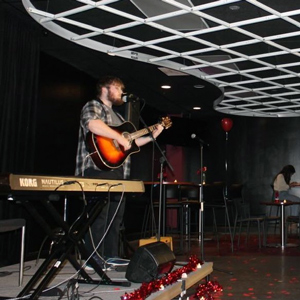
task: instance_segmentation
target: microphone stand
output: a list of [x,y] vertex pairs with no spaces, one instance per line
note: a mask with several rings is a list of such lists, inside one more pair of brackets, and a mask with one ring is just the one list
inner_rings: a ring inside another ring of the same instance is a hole
[[203,192],[203,146],[204,144],[209,145],[205,143],[202,140],[198,139],[200,146],[200,176],[199,195],[199,206],[200,204],[199,211],[199,233],[198,238],[200,243],[201,255],[201,259],[204,263],[204,236],[203,227],[204,222],[203,221],[204,215],[204,211]]
[[[203,145],[210,146],[202,140],[198,138],[198,141],[200,145],[200,171],[201,169],[200,176],[199,199],[200,206],[199,211],[199,240],[201,244],[200,246],[201,252],[201,259],[204,263],[204,231],[203,233],[204,227],[204,221],[203,223],[204,217],[204,211],[203,190]],[[227,271],[220,269],[214,267],[214,270],[232,275],[233,273],[229,271]],[[206,278],[207,281],[209,281],[210,274]]]

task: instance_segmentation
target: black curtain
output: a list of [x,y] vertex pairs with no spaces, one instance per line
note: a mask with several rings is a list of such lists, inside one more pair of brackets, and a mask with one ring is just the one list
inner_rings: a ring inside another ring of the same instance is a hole
[[20,173],[31,172],[33,168],[36,122],[39,60],[39,37],[40,29],[38,25],[33,23],[28,16],[17,16],[16,13],[12,14],[9,7],[4,5],[0,5],[0,87],[0,172],[11,172]]
[[[33,172],[36,125],[37,98],[38,92],[39,58],[39,40],[40,26],[33,21],[29,16],[15,10],[7,4],[1,3],[0,6],[0,173],[28,173]],[[18,233],[0,234],[0,266],[19,261],[20,240]],[[27,214],[22,207],[14,202],[7,201],[6,195],[0,193],[0,219],[6,219],[20,217],[27,219]],[[27,230],[27,234],[30,234],[30,230]]]

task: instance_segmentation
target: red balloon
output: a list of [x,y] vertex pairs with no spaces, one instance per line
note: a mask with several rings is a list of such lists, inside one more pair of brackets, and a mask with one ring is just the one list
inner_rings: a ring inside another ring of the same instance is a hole
[[221,120],[221,123],[222,127],[225,132],[229,132],[231,129],[233,125],[233,123],[232,119],[228,118],[225,118]]

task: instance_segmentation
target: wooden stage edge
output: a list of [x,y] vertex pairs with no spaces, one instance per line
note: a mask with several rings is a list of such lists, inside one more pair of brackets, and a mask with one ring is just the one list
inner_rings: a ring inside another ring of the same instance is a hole
[[[188,274],[187,275],[185,286],[187,291],[191,286],[192,286],[200,281],[211,273],[212,273],[213,269],[213,263],[211,262],[205,262],[200,268]],[[166,287],[165,288],[165,289],[152,294],[146,299],[148,300],[169,300],[174,298],[179,295],[182,291],[181,289],[182,283],[183,282],[179,281],[178,282]]]

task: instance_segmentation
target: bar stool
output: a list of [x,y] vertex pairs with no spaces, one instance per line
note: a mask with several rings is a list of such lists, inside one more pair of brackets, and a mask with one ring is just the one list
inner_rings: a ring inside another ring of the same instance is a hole
[[165,223],[166,221],[166,229],[170,232],[174,231],[174,227],[177,231],[181,232],[182,230],[182,224],[180,223],[181,207],[181,194],[180,185],[174,184],[170,184],[172,185],[165,185],[164,188],[166,189],[165,194],[165,200],[166,218]]
[[[278,206],[274,206],[275,210],[275,216],[272,212],[273,208],[272,204],[271,206],[270,204],[268,212],[266,209],[266,213],[263,215],[265,218],[265,243],[267,243],[268,233],[269,229],[269,225],[272,224],[274,225],[274,234],[276,233],[277,225],[280,225],[280,207]],[[271,184],[272,193],[270,201],[272,202],[276,199],[275,198],[274,186]],[[280,229],[280,226],[277,227]]]
[[[178,184],[171,184],[163,183],[163,201],[165,201],[164,206],[164,212],[162,208],[162,214],[166,213],[162,218],[164,222],[161,229],[163,235],[163,230],[167,231],[164,233],[171,233],[175,227],[181,232],[182,225],[180,221],[181,219],[180,215],[181,215],[180,189],[180,187]],[[150,188],[149,198],[150,198],[149,208],[147,212],[148,215],[151,210],[151,216],[148,218],[147,216],[147,223],[149,219],[155,218],[154,214],[153,208],[159,209],[159,206],[163,204],[159,202],[160,192],[160,188],[159,184],[155,184],[148,187],[148,189]],[[146,224],[144,227],[146,228]]]
[[[196,218],[196,221],[198,216],[200,207],[199,196],[199,186],[197,185],[190,184],[184,185],[185,184],[181,185],[180,194],[182,208],[181,221],[182,226],[181,235],[181,242],[183,246],[183,239],[185,236],[185,241],[189,242],[188,243],[188,252],[190,249],[191,234],[192,216],[193,211]],[[197,228],[199,228],[199,225],[197,221],[196,222]]]
[[[238,247],[239,249],[241,230],[243,225],[246,225],[247,230],[246,235],[246,241],[245,239],[246,244],[247,244],[249,233],[250,226],[253,224],[257,226],[258,232],[258,237],[259,247],[260,249],[262,245],[265,245],[266,238],[265,237],[265,228],[264,230],[265,222],[265,217],[263,216],[252,216],[250,212],[250,207],[249,203],[245,203],[241,198],[235,198],[233,200],[236,212],[234,226],[233,236],[235,236],[237,225],[239,225],[238,242]],[[261,235],[262,237],[262,241],[264,242],[261,242]]]
[[229,212],[228,205],[230,200],[226,197],[224,192],[225,188],[225,183],[221,182],[216,182],[212,184],[204,186],[204,204],[205,208],[209,208],[212,209],[213,215],[213,223],[214,233],[216,234],[217,242],[217,246],[219,250],[219,233],[217,223],[216,210],[224,210],[224,219],[225,233],[228,227],[229,238],[230,236],[231,249],[233,253],[233,239],[232,230]]
[[16,231],[15,230],[21,229],[21,251],[20,255],[19,272],[19,286],[21,286],[23,281],[24,260],[25,238],[25,227],[26,223],[25,219],[7,219],[3,220],[0,220],[0,233]]
[[287,228],[285,232],[286,232],[285,241],[287,244],[287,240],[289,232],[288,233],[290,225],[295,224],[297,225],[297,231],[299,239],[300,239],[300,208],[298,210],[298,215],[290,215],[286,217],[286,228]]

